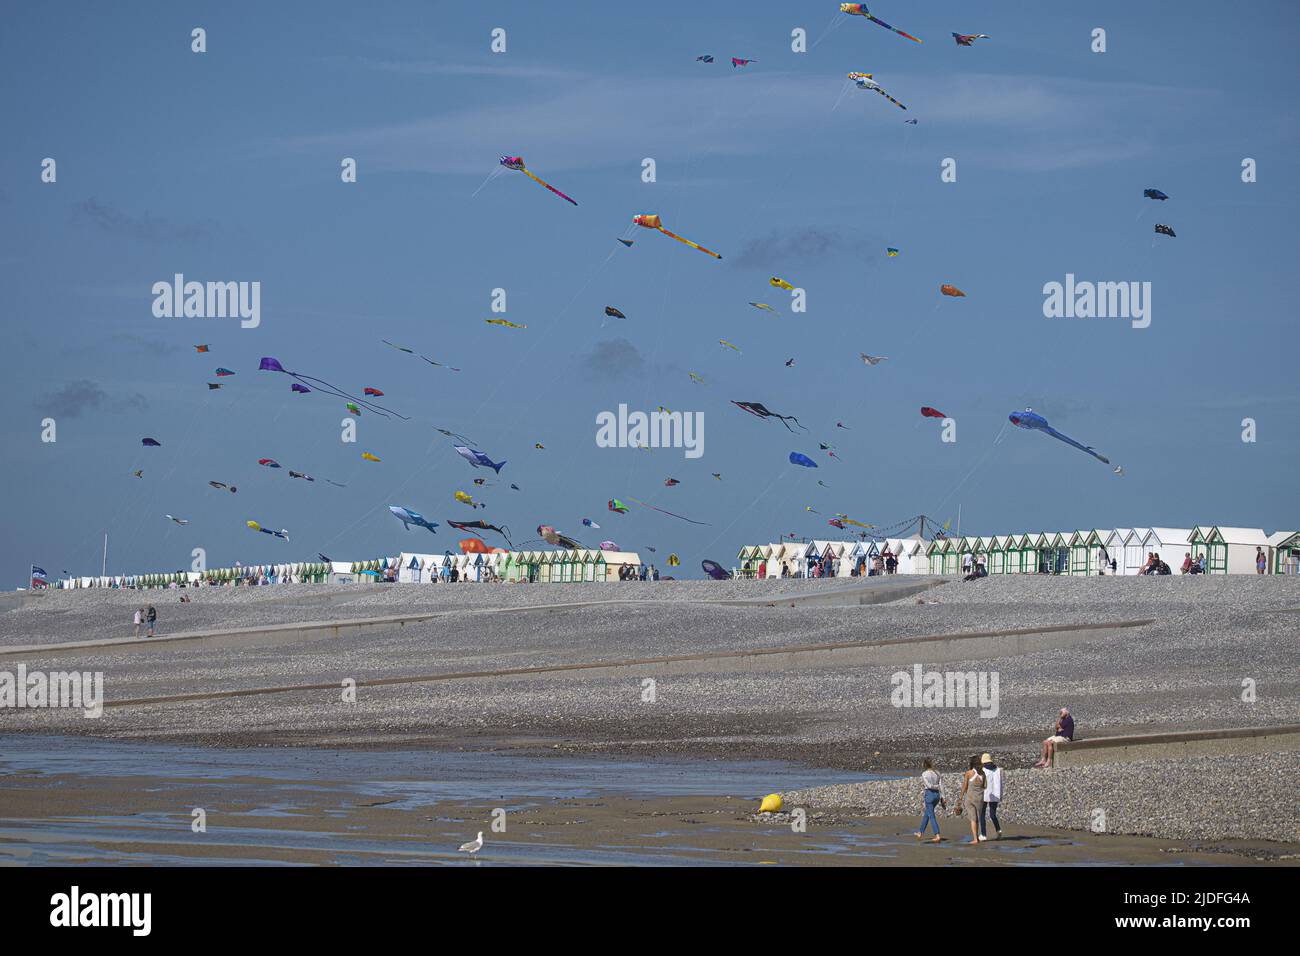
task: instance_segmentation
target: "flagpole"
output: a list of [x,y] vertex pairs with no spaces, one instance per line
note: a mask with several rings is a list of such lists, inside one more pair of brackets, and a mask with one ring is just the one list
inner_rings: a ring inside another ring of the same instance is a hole
[[101,569],[101,577],[106,575],[106,557],[107,549],[108,535],[106,532],[104,536],[103,555]]

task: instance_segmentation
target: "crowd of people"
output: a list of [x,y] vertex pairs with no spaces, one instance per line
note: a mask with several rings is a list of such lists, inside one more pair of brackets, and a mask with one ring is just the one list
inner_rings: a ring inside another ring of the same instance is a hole
[[[964,816],[972,834],[968,843],[977,844],[988,840],[988,822],[992,823],[994,839],[1001,839],[1002,829],[998,811],[1005,795],[1004,773],[989,752],[969,758],[968,767],[963,773],[952,811],[954,816]],[[914,835],[918,840],[925,839],[928,831],[932,830],[929,842],[938,843],[943,840],[938,813],[949,808],[943,792],[942,778],[931,758],[924,758],[922,777],[923,821]],[[1074,739],[1075,729],[1074,719],[1067,708],[1060,708],[1052,734],[1042,742],[1041,756],[1034,768],[1051,767],[1058,745]]]

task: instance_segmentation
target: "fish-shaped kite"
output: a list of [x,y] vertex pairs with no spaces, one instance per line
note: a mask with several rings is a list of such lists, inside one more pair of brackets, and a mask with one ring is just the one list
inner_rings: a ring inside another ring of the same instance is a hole
[[774,287],[789,291],[793,291],[795,287],[794,285],[780,277],[773,276],[769,280],[769,284]]
[[656,214],[639,214],[634,216],[632,221],[636,225],[656,230],[672,238],[720,260],[722,256],[692,241],[663,228],[660,216]]
[[363,452],[361,456],[362,459],[367,461],[378,462],[382,460],[377,456],[371,453],[367,452]]
[[509,543],[509,528],[502,526],[497,526],[481,520],[469,522],[463,522],[447,519],[447,524],[451,527],[459,530],[468,531],[472,533],[477,530],[489,530],[494,531],[502,535]]
[[1025,429],[1041,431],[1091,455],[1106,464],[1110,463],[1108,459],[1095,451],[1092,447],[1083,444],[1059,432],[1050,426],[1046,419],[1028,408],[1022,411],[1014,412],[1008,416],[1012,424]]
[[547,543],[560,546],[567,549],[574,550],[581,547],[579,542],[558,532],[552,526],[540,525],[537,528],[537,532]]
[[740,354],[741,349],[726,340],[720,339],[719,344],[732,350],[736,351]]
[[409,531],[412,524],[425,528],[436,535],[437,522],[431,522],[416,511],[403,507],[390,505],[388,509],[403,525],[405,530]]
[[497,318],[485,319],[485,323],[498,326],[514,329],[527,329],[527,324],[517,324],[505,319]]
[[932,407],[926,406],[922,406],[920,411],[921,415],[925,417],[943,419],[948,417],[943,413]]
[[869,366],[874,366],[886,360],[889,357],[881,356],[873,356],[866,353],[860,353],[860,357],[863,362]]
[[903,37],[918,43],[923,43],[921,39],[896,28],[872,15],[864,3],[840,3],[840,11],[846,14],[860,16],[877,24]]
[[179,525],[184,526],[190,524],[188,519],[179,518],[169,514],[164,517]]
[[811,468],[816,468],[819,466],[811,458],[798,452],[791,452],[789,456],[789,463]]
[[955,297],[965,297],[966,293],[954,286],[949,284],[943,284],[940,288],[941,293],[946,296]]
[[1157,200],[1166,200],[1170,197],[1161,190],[1154,188],[1144,189],[1143,196],[1150,199]]
[[793,431],[787,421],[792,421],[801,428],[804,428],[795,416],[785,416],[767,409],[763,404],[756,402],[743,402],[732,400],[732,404],[760,418],[775,418],[781,420],[787,429]]
[[458,445],[453,447],[457,453],[475,467],[483,466],[492,468],[498,475],[500,470],[507,462],[504,460],[499,463],[493,462],[486,454],[463,445]]
[[289,541],[289,533],[285,528],[278,531],[263,527],[257,522],[249,519],[246,524],[250,529],[278,537]]
[[1156,224],[1154,230],[1156,233],[1166,235],[1172,237],[1176,237],[1176,234],[1172,227],[1162,224]]
[[303,479],[309,482],[314,482],[315,480],[312,476],[292,470],[291,469],[288,473],[291,478],[298,479]]
[[732,575],[716,562],[711,560],[706,559],[701,562],[701,569],[711,578],[715,580],[728,580]]
[[873,78],[873,74],[856,72],[846,74],[850,80],[854,81],[858,89],[876,92],[902,109],[907,110],[906,106],[886,92]]
[[526,168],[525,162],[522,156],[502,156],[499,163],[505,168],[522,172],[527,176],[543,186],[561,198],[576,206],[579,205],[573,199],[541,179]]
[[978,39],[985,39],[990,38],[989,35],[979,34],[960,34],[954,32],[952,35],[957,45],[962,46],[969,47],[973,46],[973,42]]
[[237,487],[221,482],[215,481],[209,481],[208,484],[213,487],[219,490],[227,490],[233,493],[237,493]]

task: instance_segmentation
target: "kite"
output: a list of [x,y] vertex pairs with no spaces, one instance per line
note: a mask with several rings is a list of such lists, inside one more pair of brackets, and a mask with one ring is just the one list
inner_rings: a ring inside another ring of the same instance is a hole
[[217,368],[215,371],[215,375],[219,377],[230,376],[236,374],[233,371],[225,368]]
[[453,449],[474,467],[482,466],[491,468],[499,474],[500,469],[507,463],[504,459],[501,463],[494,463],[486,454],[463,445],[456,445]]
[[624,514],[629,513],[626,505],[622,503],[618,498],[609,499],[608,506],[608,511]]
[[752,59],[744,59],[735,57],[731,57],[731,61],[733,68],[746,66],[756,61]]
[[446,368],[454,372],[460,372],[461,369],[454,367],[435,361],[420,353],[417,353],[412,349],[381,339],[383,343],[393,348],[408,354],[416,355],[423,360],[434,366]]
[[585,517],[580,521],[584,526],[593,528],[594,529],[600,529],[601,526],[589,518]]
[[143,469],[137,470],[133,473],[135,478],[142,478],[143,474]]
[[656,553],[657,551],[656,547],[651,546],[647,546],[647,550],[652,553]]
[[1123,476],[1124,470],[1122,466],[1117,465],[1113,470],[1115,474],[1119,476]]
[[758,309],[770,312],[780,312],[769,304],[750,301],[748,304]]
[[887,359],[889,357],[881,356],[872,356],[865,353],[860,353],[860,357],[863,362],[869,366],[874,366]]
[[625,245],[626,247],[631,248],[635,241],[619,238],[616,240]]
[[702,55],[695,58],[697,62],[713,63],[714,59],[713,55]]
[[431,532],[436,534],[437,523],[430,521],[417,512],[407,508],[389,505],[388,509],[403,525],[405,530],[409,531],[411,524],[425,528]]
[[209,390],[216,390],[222,388],[221,384],[217,383],[207,383]]
[[194,347],[197,353],[205,353],[210,351],[210,346],[207,344],[203,344],[199,345],[195,345]]
[[785,367],[793,367],[795,363],[795,359],[792,357],[785,362]]
[[626,319],[626,315],[616,308],[607,305],[604,310],[604,314],[610,317],[614,317],[622,319]]
[[918,43],[924,42],[920,39],[894,27],[872,15],[863,3],[840,3],[840,12],[850,15],[861,16],[903,37]]
[[894,247],[887,247],[887,257],[897,257],[899,254],[899,249]]
[[825,484],[825,482],[821,480],[818,480],[818,485],[829,489],[829,486]]
[[273,459],[269,458],[258,459],[258,464],[264,466],[277,469],[281,467],[281,465]]
[[953,33],[952,35],[957,45],[968,47],[972,46],[974,40],[990,38],[989,35],[979,34],[963,34]]
[[315,480],[312,476],[291,470],[288,473],[291,478],[297,478],[304,479],[309,482],[314,482]]
[[527,324],[517,324],[505,319],[497,318],[485,319],[486,324],[496,325],[513,329],[527,329]]
[[701,568],[709,577],[715,580],[726,580],[730,578],[730,574],[717,563],[707,559],[701,562]]
[[275,536],[279,537],[285,540],[289,540],[289,533],[285,528],[278,531],[263,527],[256,521],[250,520],[245,523],[250,529]]
[[165,517],[175,523],[182,526],[188,525],[189,521],[190,520],[186,519],[178,518],[169,514],[168,513]]
[[1022,428],[1042,431],[1091,455],[1106,464],[1110,463],[1108,459],[1098,453],[1091,447],[1082,444],[1057,431],[1049,425],[1046,419],[1026,407],[1025,411],[1015,412],[1008,416],[1012,424]]
[[359,415],[361,414],[361,409],[355,404],[351,402],[346,402],[345,406],[351,413]]
[[837,420],[836,427],[847,430],[851,430],[850,428]]
[[787,281],[779,277],[773,276],[768,280],[771,286],[789,291],[794,291],[795,287]]
[[148,447],[161,447],[161,443],[153,438],[146,437],[142,439],[142,445]]
[[692,241],[665,229],[662,225],[660,216],[656,214],[639,214],[634,216],[632,221],[636,225],[656,230],[676,240],[684,243],[717,259],[722,260],[720,255]]
[[798,452],[791,452],[789,456],[789,463],[811,468],[816,468],[819,466],[811,458]]
[[828,520],[827,524],[843,530],[845,526],[842,520],[833,518]]
[[385,393],[381,390],[370,387],[363,388],[363,394],[367,396],[380,397],[384,396]]
[[1149,188],[1144,190],[1143,195],[1146,198],[1157,200],[1166,200],[1170,197],[1161,190],[1154,188]]
[[527,169],[523,157],[519,156],[502,156],[499,163],[506,168],[522,172],[527,176],[543,186],[561,198],[576,206],[576,201],[544,181]]
[[667,487],[672,487],[682,483],[678,480],[672,477],[665,479],[664,484]]
[[311,389],[304,385],[298,383],[294,383],[290,385],[292,392],[305,394],[310,393]]
[[948,284],[943,284],[940,288],[941,293],[946,296],[955,297],[964,297],[967,295],[964,292],[952,285]]
[[379,457],[371,453],[367,452],[363,452],[361,456],[362,460],[377,462],[383,461]]
[[629,500],[642,506],[681,520],[694,524],[707,526],[706,522],[697,521],[656,507],[634,498],[629,498]]
[[486,486],[487,480],[483,478],[474,478],[473,481],[474,484],[480,486]]
[[538,442],[534,444],[534,448],[540,450],[545,450],[545,446],[542,443]]
[[1162,224],[1156,224],[1154,230],[1156,233],[1166,235],[1172,237],[1176,237],[1176,233],[1170,226]]
[[619,552],[622,549],[615,542],[608,540],[600,542],[599,549],[603,551]]
[[516,485],[518,484],[511,483],[510,488],[517,491],[521,491],[521,489]]
[[922,406],[920,411],[922,416],[932,418],[943,419],[949,417],[936,409],[928,406]]
[[810,506],[805,506],[805,511],[811,513],[820,515],[820,513]]
[[852,519],[845,515],[839,515],[838,517],[846,524],[868,529],[874,528],[874,525],[865,523]]
[[915,119],[909,119],[904,121],[906,125],[917,125],[919,120]]
[[454,499],[471,507],[471,508],[486,507],[485,503],[481,505],[475,503],[473,497],[469,494],[459,490],[454,493]]
[[537,528],[537,533],[548,543],[554,545],[558,545],[564,548],[572,550],[582,547],[577,541],[559,533],[552,526],[540,525]]
[[741,351],[738,347],[731,343],[726,340],[720,339],[719,344],[740,353]]
[[672,553],[668,557],[667,564],[672,567],[680,566],[680,558],[676,553]]
[[457,542],[463,554],[479,553],[477,554],[490,553],[492,552],[479,538],[467,538]]
[[907,110],[906,106],[886,92],[874,79],[873,74],[867,73],[851,72],[846,76],[854,81],[859,90],[868,90],[876,92],[902,109]]
[[509,543],[509,530],[507,527],[494,525],[481,520],[477,520],[472,522],[458,522],[447,518],[447,524],[451,527],[460,530],[473,532],[475,530],[489,530],[494,531],[502,535]]
[[688,373],[691,380],[699,384],[706,384],[703,379],[700,375],[692,371]]
[[323,385],[329,393],[352,401],[386,418],[389,414],[405,420],[410,420],[391,409],[367,401],[350,394],[329,383],[317,378],[288,370],[276,359],[272,357],[262,357],[259,366],[259,370],[280,372],[305,383],[309,382],[316,383],[318,389]]
[[742,409],[761,418],[776,418],[782,421],[787,429],[793,431],[787,422],[791,421],[803,428],[795,416],[785,416],[774,412],[766,408],[763,404],[756,402],[741,402],[732,400],[732,404],[736,405]]
[[237,488],[218,481],[209,481],[208,484],[214,488],[221,490],[228,490],[232,493],[237,493]]

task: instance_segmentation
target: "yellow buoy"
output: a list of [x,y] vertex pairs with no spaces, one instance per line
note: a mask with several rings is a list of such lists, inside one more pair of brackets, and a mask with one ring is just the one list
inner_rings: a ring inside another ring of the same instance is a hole
[[780,812],[783,806],[783,802],[780,794],[773,793],[768,795],[763,798],[759,809],[759,813],[772,812]]

